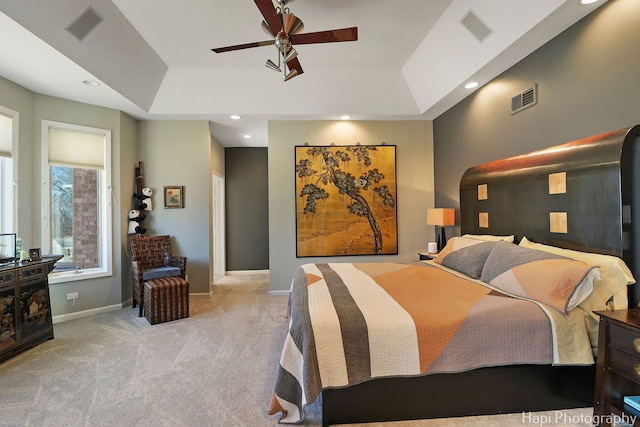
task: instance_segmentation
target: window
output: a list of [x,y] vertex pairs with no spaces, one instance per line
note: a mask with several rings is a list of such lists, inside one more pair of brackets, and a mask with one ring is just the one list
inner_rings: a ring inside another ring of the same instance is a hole
[[17,232],[17,191],[16,187],[17,177],[17,166],[18,113],[0,106],[0,233],[12,233]]
[[112,265],[111,205],[110,200],[111,185],[110,162],[111,131],[48,121],[43,121],[43,171],[45,194],[42,252],[64,255],[50,276],[50,283],[66,282],[111,275]]

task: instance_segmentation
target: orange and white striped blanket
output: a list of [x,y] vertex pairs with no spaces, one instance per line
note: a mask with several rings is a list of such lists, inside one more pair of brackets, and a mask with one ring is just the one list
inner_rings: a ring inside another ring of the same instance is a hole
[[297,269],[292,284],[290,323],[281,358],[277,381],[269,409],[269,414],[282,413],[281,423],[298,423],[304,418],[304,406],[314,402],[323,389],[354,385],[377,377],[410,376],[448,372],[459,372],[482,367],[518,364],[590,364],[594,362],[582,314],[574,311],[566,315],[537,303],[506,295],[477,280],[469,279],[445,268],[421,263],[331,263],[327,264],[305,264]]

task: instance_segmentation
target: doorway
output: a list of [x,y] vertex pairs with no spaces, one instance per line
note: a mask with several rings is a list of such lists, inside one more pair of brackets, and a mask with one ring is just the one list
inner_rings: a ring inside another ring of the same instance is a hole
[[212,285],[216,283],[225,276],[226,271],[225,250],[225,181],[224,177],[212,174],[213,192],[212,198],[213,226],[212,230],[213,252],[213,280]]

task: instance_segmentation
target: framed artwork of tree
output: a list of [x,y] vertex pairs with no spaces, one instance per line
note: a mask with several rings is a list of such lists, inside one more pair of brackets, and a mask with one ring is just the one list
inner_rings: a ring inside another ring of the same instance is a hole
[[296,257],[359,255],[386,255],[398,253],[396,208],[397,204],[395,145],[351,145],[347,146],[295,146],[296,200]]

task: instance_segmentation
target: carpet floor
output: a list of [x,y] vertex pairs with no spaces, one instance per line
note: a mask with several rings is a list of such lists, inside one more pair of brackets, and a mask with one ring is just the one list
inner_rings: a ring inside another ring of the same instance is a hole
[[[55,339],[47,341],[0,364],[0,426],[186,426],[275,426],[279,417],[267,415],[267,411],[288,322],[286,316],[287,296],[268,296],[268,274],[227,276],[215,285],[211,295],[190,297],[190,318],[152,325],[137,315],[138,310],[130,307],[118,311],[54,325]],[[544,413],[504,415],[366,424],[378,427],[546,426],[591,427],[591,407]],[[308,406],[306,420],[300,425],[321,426],[321,401]]]

